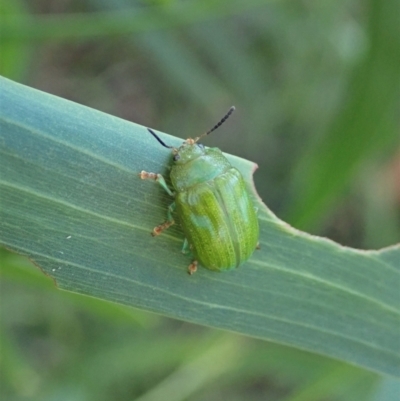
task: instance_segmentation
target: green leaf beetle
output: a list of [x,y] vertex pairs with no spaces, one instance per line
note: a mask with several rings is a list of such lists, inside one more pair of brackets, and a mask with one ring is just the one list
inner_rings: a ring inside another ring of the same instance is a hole
[[169,227],[174,224],[172,213],[176,212],[185,235],[182,252],[187,253],[191,252],[194,258],[188,269],[189,274],[193,274],[196,270],[199,263],[205,268],[215,271],[229,270],[238,266],[247,260],[258,246],[259,228],[256,210],[251,200],[240,172],[234,168],[218,148],[206,148],[197,141],[217,129],[236,109],[232,106],[226,115],[210,130],[199,137],[186,139],[179,148],[166,145],[151,129],[147,129],[163,147],[172,149],[173,157],[173,164],[170,175],[173,191],[168,187],[162,175],[143,171],[139,174],[142,179],[152,179],[159,183],[175,200],[168,208],[166,221],[153,229],[152,235],[156,236]]

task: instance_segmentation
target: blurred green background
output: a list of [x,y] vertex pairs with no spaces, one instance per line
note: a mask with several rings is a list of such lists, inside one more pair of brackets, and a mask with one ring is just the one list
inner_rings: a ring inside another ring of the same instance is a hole
[[[328,237],[344,245],[372,250],[400,242],[400,217],[399,65],[400,61],[399,5],[397,0],[280,1],[73,0],[0,0],[0,74],[16,81],[111,114],[184,138],[198,135],[210,128],[233,103],[238,108],[226,129],[210,135],[205,144],[254,161],[260,166],[254,177],[259,194],[272,211],[296,228]],[[54,289],[53,283],[25,259],[1,249],[1,395],[8,400],[293,400],[393,400],[393,382],[382,380],[375,374],[309,353],[209,329]]]

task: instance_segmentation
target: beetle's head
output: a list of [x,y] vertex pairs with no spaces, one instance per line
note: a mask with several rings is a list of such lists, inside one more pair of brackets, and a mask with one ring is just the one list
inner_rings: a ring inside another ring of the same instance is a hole
[[204,146],[198,142],[202,137],[206,136],[215,130],[223,124],[235,110],[235,106],[232,106],[223,118],[211,129],[202,135],[193,139],[191,138],[186,139],[180,147],[178,148],[166,145],[152,130],[148,128],[148,130],[157,140],[161,145],[172,150],[174,162],[177,164],[184,164],[204,154],[205,150]]
[[176,164],[185,164],[190,161],[197,158],[205,153],[205,149],[204,145],[197,143],[195,139],[189,138],[178,148],[173,148],[173,159]]

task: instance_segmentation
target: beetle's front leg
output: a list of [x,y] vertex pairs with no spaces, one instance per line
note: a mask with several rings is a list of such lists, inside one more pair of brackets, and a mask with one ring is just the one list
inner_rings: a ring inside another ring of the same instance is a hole
[[175,193],[172,191],[171,190],[166,183],[164,177],[160,174],[143,171],[141,171],[140,175],[141,179],[152,179],[154,180],[161,185],[168,194],[173,197],[175,196]]

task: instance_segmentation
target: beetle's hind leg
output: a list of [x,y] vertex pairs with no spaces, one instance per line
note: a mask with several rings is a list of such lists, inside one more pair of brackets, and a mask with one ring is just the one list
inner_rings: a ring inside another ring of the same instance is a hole
[[191,253],[191,247],[187,239],[188,238],[185,238],[183,244],[181,252],[186,255],[187,254]]
[[[182,249],[182,253],[185,254],[192,254],[192,249],[187,239],[185,237]],[[188,267],[188,274],[192,275],[193,274],[197,271],[198,262],[195,260],[193,260],[191,264]]]
[[194,260],[189,266],[188,269],[188,273],[191,275],[195,273],[197,271],[198,261]]
[[160,174],[147,172],[145,171],[141,171],[140,175],[141,179],[150,179],[154,180],[161,185],[168,194],[173,197],[175,196],[175,193],[172,191],[171,190],[166,183],[164,177]]
[[168,208],[167,215],[167,220],[163,223],[155,227],[152,232],[152,236],[157,236],[159,235],[165,230],[172,226],[175,222],[171,214],[175,211],[176,205],[174,201]]

